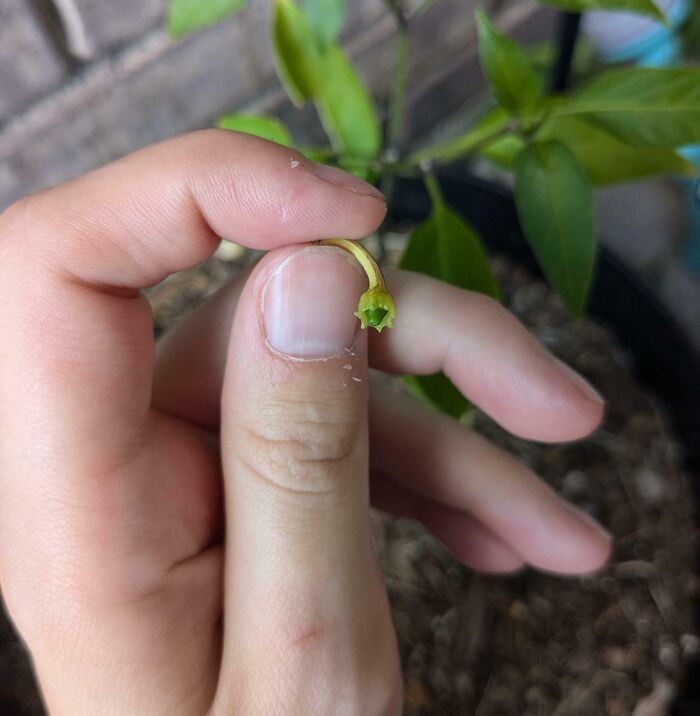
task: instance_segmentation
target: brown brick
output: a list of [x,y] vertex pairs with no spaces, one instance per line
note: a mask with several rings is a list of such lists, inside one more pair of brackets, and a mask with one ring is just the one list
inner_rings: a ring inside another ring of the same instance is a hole
[[[152,32],[143,40],[112,58],[99,61],[79,79],[0,132],[0,208],[30,191],[60,182],[145,145],[172,135],[211,125],[217,115],[232,110],[276,112],[288,120],[297,140],[313,144],[319,140],[319,126],[312,107],[300,112],[291,108],[277,82],[269,49],[269,0],[252,0],[248,8],[219,27],[196,34],[173,46],[161,30]],[[423,103],[423,109],[430,105],[430,121],[441,121],[459,98],[463,99],[481,79],[474,67],[476,61],[471,30],[471,14],[464,7],[464,0],[442,0],[431,15],[416,22],[415,57],[411,79],[411,95],[420,95],[438,68],[454,68],[456,63],[466,68],[462,80],[469,75],[471,88],[462,81],[453,86],[453,100],[442,94]],[[355,0],[344,43],[377,96],[384,96],[393,63],[393,23],[380,0]],[[414,111],[421,109],[421,100],[416,98]]]
[[[159,24],[165,23],[168,0],[76,0],[53,0],[67,30],[68,49],[77,57],[84,59],[94,59],[106,51],[122,45],[144,34]],[[367,3],[363,2],[350,2],[348,6],[348,14],[346,28],[351,31],[357,27]]]
[[69,51],[75,56],[82,59],[92,59],[108,50],[125,43],[143,34],[162,21],[166,0],[53,0],[64,25]]
[[[216,27],[190,36],[177,43],[170,42],[161,28],[112,58],[106,58],[84,71],[80,77],[0,132],[0,210],[19,197],[34,190],[63,181],[143,146],[172,135],[212,125],[216,116],[235,108],[250,106],[270,110],[285,99],[276,78],[269,48],[269,0],[251,0],[249,6],[240,14]],[[361,0],[369,11],[362,16],[372,22],[382,6],[380,0]]]
[[40,95],[59,83],[67,72],[67,67],[45,34],[43,25],[33,10],[29,0],[1,0],[0,5],[0,122],[11,115],[16,114]]

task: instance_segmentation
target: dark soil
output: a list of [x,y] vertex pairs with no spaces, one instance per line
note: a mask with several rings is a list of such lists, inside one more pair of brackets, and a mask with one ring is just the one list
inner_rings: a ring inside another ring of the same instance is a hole
[[678,452],[659,405],[631,379],[629,361],[607,331],[584,319],[573,325],[548,289],[521,271],[496,262],[509,307],[549,349],[590,379],[609,400],[604,426],[587,441],[561,446],[539,446],[508,436],[483,415],[477,416],[476,428],[517,455],[569,499],[602,521],[616,538],[613,562],[595,577],[564,579],[528,570],[513,578],[484,577],[462,568],[418,525],[381,516],[374,520],[400,639],[410,714],[534,716],[660,716],[667,713],[684,670],[684,662],[696,654],[700,642],[692,629],[692,600],[696,593],[694,508],[686,477],[678,470]]
[[[482,415],[476,415],[476,428],[519,456],[566,497],[601,520],[616,538],[612,563],[596,576],[564,579],[527,570],[512,578],[486,577],[466,569],[417,524],[374,513],[375,532],[398,631],[406,682],[408,716],[661,716],[667,713],[683,675],[685,663],[700,651],[700,640],[692,628],[692,604],[698,589],[695,573],[695,529],[691,491],[678,465],[680,454],[659,404],[631,379],[629,359],[606,330],[584,319],[573,324],[545,286],[501,261],[496,262],[507,305],[549,349],[590,379],[609,400],[605,425],[587,441],[563,446],[540,446],[510,437]],[[173,323],[251,259],[245,255],[231,260],[211,259],[202,266],[169,279],[151,292],[157,333]],[[0,614],[0,715],[20,716],[42,714],[25,654]]]

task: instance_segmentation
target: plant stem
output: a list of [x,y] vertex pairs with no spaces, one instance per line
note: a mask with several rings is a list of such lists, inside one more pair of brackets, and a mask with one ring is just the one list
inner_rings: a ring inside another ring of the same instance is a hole
[[[447,143],[444,151],[439,147],[427,148],[410,156],[406,160],[372,159],[340,155],[332,150],[313,150],[315,155],[327,161],[342,161],[344,166],[381,172],[382,180],[385,176],[419,176],[423,165],[434,167],[444,166],[458,160],[470,158],[497,140],[513,132],[513,128],[509,126],[497,130],[487,136],[480,137],[477,141],[461,146],[457,149],[447,151]],[[382,182],[381,189],[386,194],[385,188]]]
[[408,157],[409,163],[420,165],[426,161],[435,164],[448,163],[457,159],[466,159],[477,154],[493,142],[519,129],[512,124],[509,120],[508,123],[496,125],[491,132],[480,134],[475,132],[472,136],[458,138],[432,147],[428,147],[413,154]]
[[444,204],[444,202],[439,184],[433,172],[428,170],[423,172],[423,180],[431,200],[431,202],[434,208],[438,208]]
[[457,160],[467,159],[477,154],[494,142],[512,133],[521,132],[520,128],[510,123],[494,127],[492,131],[484,134],[474,135],[473,141],[460,138],[424,149],[409,156],[406,160],[374,159],[341,155],[330,149],[313,149],[315,157],[327,161],[342,162],[344,166],[381,172],[381,189],[390,200],[385,182],[392,181],[397,176],[420,176],[424,166],[437,167],[449,164]]
[[356,241],[341,239],[324,239],[313,242],[317,245],[326,245],[338,247],[348,252],[354,256],[366,273],[369,283],[369,288],[360,296],[357,309],[354,314],[360,319],[362,329],[373,327],[380,333],[386,327],[391,328],[396,315],[396,308],[393,298],[387,289],[382,272],[378,264],[366,248]]
[[321,245],[335,246],[344,250],[353,255],[365,272],[367,276],[369,284],[369,288],[373,289],[379,286],[385,288],[385,281],[381,270],[375,259],[363,245],[355,241],[340,239],[323,239],[315,242],[316,244]]
[[389,108],[387,134],[387,146],[390,151],[400,151],[402,145],[404,124],[408,70],[409,44],[407,24],[404,19],[399,23],[396,41],[396,50],[395,67]]
[[[340,154],[328,148],[313,148],[313,154],[315,160],[327,161],[342,162],[343,166],[380,172],[386,170],[396,175],[416,176],[420,174],[420,168],[418,164],[404,161],[394,161],[387,159],[370,159],[362,157],[356,157]],[[303,152],[308,150],[300,150]]]

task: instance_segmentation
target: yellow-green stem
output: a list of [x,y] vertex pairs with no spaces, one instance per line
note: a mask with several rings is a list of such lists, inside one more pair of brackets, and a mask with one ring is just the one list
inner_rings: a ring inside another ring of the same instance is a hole
[[324,245],[335,246],[351,253],[361,266],[367,275],[369,283],[369,288],[374,288],[379,285],[384,285],[384,278],[380,268],[376,261],[367,249],[361,244],[355,241],[340,239],[325,239],[317,242],[320,245]]
[[355,314],[361,321],[361,325],[363,329],[369,326],[374,327],[379,333],[385,327],[392,327],[394,318],[396,313],[393,298],[386,287],[384,277],[380,268],[375,259],[363,245],[355,241],[340,239],[324,239],[313,242],[318,245],[335,246],[349,253],[356,259],[367,275],[369,283],[368,289],[360,298]]

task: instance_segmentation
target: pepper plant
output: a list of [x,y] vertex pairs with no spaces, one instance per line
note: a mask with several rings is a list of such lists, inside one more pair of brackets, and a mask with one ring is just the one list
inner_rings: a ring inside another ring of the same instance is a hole
[[[408,27],[433,0],[425,0],[411,16],[404,0],[385,0],[396,21],[394,78],[382,128],[374,100],[337,39],[345,16],[346,0],[272,0],[270,46],[279,78],[293,104],[313,103],[329,141],[329,147],[299,149],[310,157],[377,180],[390,203],[396,176],[422,174],[432,205],[430,216],[413,231],[400,264],[403,268],[428,274],[462,288],[500,297],[479,237],[471,226],[446,204],[433,171],[440,165],[479,156],[513,173],[517,208],[523,231],[544,273],[573,317],[579,317],[585,308],[596,260],[596,229],[593,188],[660,174],[691,174],[692,168],[676,150],[683,145],[700,142],[700,68],[657,69],[620,67],[606,70],[578,91],[562,96],[548,96],[541,77],[522,48],[499,32],[483,11],[476,11],[480,61],[493,95],[493,107],[468,131],[448,141],[415,150],[404,150],[403,133],[409,47]],[[174,38],[217,23],[245,6],[246,0],[170,0],[168,28]],[[469,405],[444,374],[408,379],[425,398],[455,417],[462,417]],[[295,144],[289,131],[276,117],[231,114],[220,118],[219,127],[253,134],[287,146]],[[540,0],[562,11],[581,12],[593,9],[623,10],[643,14],[665,23],[665,17],[652,0]],[[389,326],[394,305],[382,294],[383,303],[357,308],[364,325]]]

